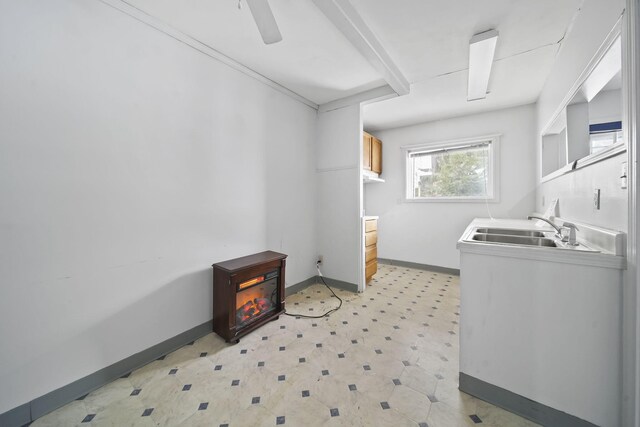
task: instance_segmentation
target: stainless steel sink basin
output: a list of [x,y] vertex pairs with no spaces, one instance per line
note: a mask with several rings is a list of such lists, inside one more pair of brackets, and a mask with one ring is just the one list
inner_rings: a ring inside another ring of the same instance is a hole
[[[523,245],[528,246],[551,247],[558,247],[554,240],[542,237],[519,236],[515,235],[487,234],[475,234],[472,239],[476,241],[509,244]],[[480,233],[482,229],[477,229],[478,233]]]
[[459,242],[463,242],[488,245],[498,245],[506,247],[539,248],[535,250],[572,251],[597,253],[601,251],[581,241],[574,245],[562,241],[556,233],[552,230],[547,231],[527,229],[527,227],[510,229],[498,226],[494,227],[482,224],[480,227],[468,229]]
[[490,228],[477,228],[476,233],[490,234],[507,235],[521,236],[536,237],[544,237],[544,233],[538,231],[526,230],[512,229]]

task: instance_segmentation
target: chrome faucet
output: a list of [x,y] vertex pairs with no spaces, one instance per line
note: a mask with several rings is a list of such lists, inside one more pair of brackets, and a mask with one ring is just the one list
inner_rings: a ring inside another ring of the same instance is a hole
[[553,227],[556,231],[556,236],[557,236],[562,239],[563,237],[562,232],[562,228],[557,226],[551,221],[543,217],[534,215],[529,215],[527,218],[528,220],[535,219],[541,220],[547,223]]
[[[530,219],[528,220],[535,219],[541,220],[547,223],[553,227],[556,231],[556,236],[561,239],[561,241],[573,246],[577,246],[578,245],[576,237],[576,230],[579,230],[575,224],[567,222],[564,222],[562,227],[557,226],[556,224],[549,220],[543,217],[535,215],[530,215],[526,218]],[[568,235],[566,232],[568,229]]]

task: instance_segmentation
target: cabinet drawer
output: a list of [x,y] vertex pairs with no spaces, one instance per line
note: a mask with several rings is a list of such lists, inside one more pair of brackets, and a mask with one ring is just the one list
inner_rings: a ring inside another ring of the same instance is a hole
[[377,248],[376,246],[372,246],[367,248],[366,247],[365,256],[365,262],[368,263],[372,260],[377,260]]
[[365,232],[373,231],[377,230],[377,219],[371,219],[365,221]]
[[377,231],[370,231],[372,232],[367,232],[365,235],[365,245],[366,247],[374,245],[378,244],[377,243]]
[[372,260],[366,264],[365,273],[365,277],[368,279],[374,275],[377,271],[377,260]]

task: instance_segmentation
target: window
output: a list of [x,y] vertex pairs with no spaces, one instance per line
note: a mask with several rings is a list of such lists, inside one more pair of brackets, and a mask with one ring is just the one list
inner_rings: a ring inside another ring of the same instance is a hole
[[407,192],[406,196],[407,200],[442,201],[498,201],[497,181],[498,136],[491,136],[443,143],[406,147]]
[[622,124],[621,120],[616,122],[612,122],[596,124],[592,124],[589,126],[590,134],[590,155],[601,151],[614,144],[623,142],[622,131]]

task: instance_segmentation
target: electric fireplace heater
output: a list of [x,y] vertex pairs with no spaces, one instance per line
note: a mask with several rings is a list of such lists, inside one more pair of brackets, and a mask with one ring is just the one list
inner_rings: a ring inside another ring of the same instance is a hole
[[232,341],[238,342],[239,338],[254,330],[269,321],[277,319],[285,310],[284,293],[286,255],[271,251],[267,251],[227,261],[221,263],[213,264],[214,271],[213,286],[213,330],[228,342]]

